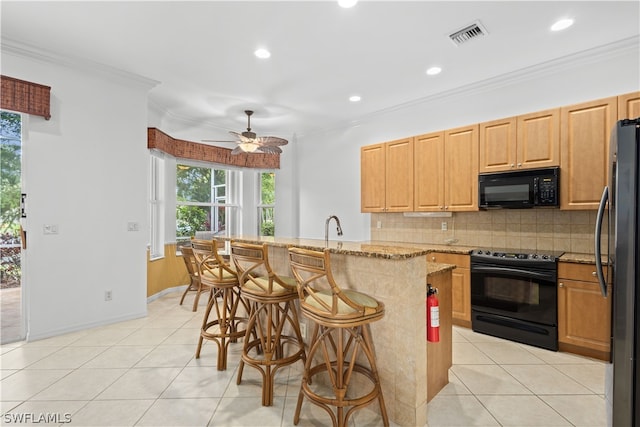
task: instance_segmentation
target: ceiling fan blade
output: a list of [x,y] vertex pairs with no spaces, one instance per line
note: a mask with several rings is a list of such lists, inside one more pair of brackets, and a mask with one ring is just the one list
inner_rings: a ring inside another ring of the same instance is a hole
[[231,151],[231,155],[236,155],[244,153],[240,146],[238,146]]
[[229,131],[229,133],[237,138],[238,138],[238,143],[242,142],[243,143],[251,143],[255,142],[255,139],[253,138],[248,138],[240,133],[233,131]]
[[255,151],[267,154],[278,154],[282,153],[282,151],[279,147],[275,146],[261,146]]
[[257,143],[262,146],[280,146],[287,145],[288,141],[282,138],[270,136],[266,136],[262,137],[258,137],[256,143]]

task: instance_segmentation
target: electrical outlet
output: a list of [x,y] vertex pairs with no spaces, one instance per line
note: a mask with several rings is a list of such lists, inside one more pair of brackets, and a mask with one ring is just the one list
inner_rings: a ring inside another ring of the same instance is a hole
[[378,220],[377,223],[377,228],[380,229],[382,228],[382,221]]
[[448,227],[448,226],[447,222],[443,221],[441,224],[441,230],[443,231],[447,231]]
[[104,297],[105,301],[111,301],[112,299],[112,291],[110,290],[106,290],[105,293]]
[[127,225],[127,230],[130,231],[139,231],[139,223],[135,222],[128,222]]
[[306,323],[300,323],[300,329],[302,338],[305,339],[307,338],[307,327]]
[[58,225],[56,224],[45,224],[43,227],[43,233],[46,234],[58,234]]

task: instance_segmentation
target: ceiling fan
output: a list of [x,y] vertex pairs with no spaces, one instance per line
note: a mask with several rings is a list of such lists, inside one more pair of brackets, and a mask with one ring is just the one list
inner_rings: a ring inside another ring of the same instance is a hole
[[279,137],[267,136],[262,137],[251,131],[250,120],[253,111],[249,110],[244,110],[248,120],[247,130],[241,133],[230,131],[230,134],[238,139],[234,141],[204,140],[202,142],[233,142],[238,144],[231,152],[232,155],[240,154],[244,152],[249,153],[255,153],[276,154],[283,153],[279,146],[288,145],[288,141]]

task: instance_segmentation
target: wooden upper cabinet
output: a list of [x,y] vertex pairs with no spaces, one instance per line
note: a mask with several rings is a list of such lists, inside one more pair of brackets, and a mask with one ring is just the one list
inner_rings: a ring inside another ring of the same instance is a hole
[[361,147],[361,212],[383,212],[386,205],[385,194],[386,196],[385,169],[385,145],[383,143]]
[[480,125],[479,148],[479,172],[483,173],[490,172],[494,172],[515,169],[516,163],[516,131],[517,121],[515,117],[481,123]]
[[556,166],[560,166],[560,109],[552,109],[519,116],[517,117],[517,161],[516,166],[519,168],[538,168]]
[[604,188],[607,184],[608,176],[608,160],[610,135],[617,118],[617,96],[604,99],[561,108],[561,209],[576,210],[597,209]]
[[480,124],[479,157],[479,172],[483,173],[542,167],[558,166],[560,162],[560,109],[552,109],[514,117],[497,120]]
[[414,154],[413,141],[413,137],[385,143],[386,169],[386,212],[404,212],[413,211],[414,183],[414,165],[413,160]]
[[627,119],[631,119],[640,118],[640,92],[635,92],[619,96],[618,97],[618,120]]
[[444,209],[444,132],[437,132],[418,136],[414,138],[414,205],[415,211],[439,211]]
[[407,138],[401,140],[361,147],[361,212],[404,212],[413,210],[413,138]]
[[479,125],[468,126],[444,131],[444,194],[445,202],[444,211],[472,211],[478,209],[478,145]]

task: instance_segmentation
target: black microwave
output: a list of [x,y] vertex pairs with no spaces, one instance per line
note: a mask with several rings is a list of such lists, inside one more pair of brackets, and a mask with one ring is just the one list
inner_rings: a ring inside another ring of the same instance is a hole
[[479,174],[479,205],[481,209],[502,208],[510,208],[559,207],[559,167],[539,169],[529,169],[510,172]]

